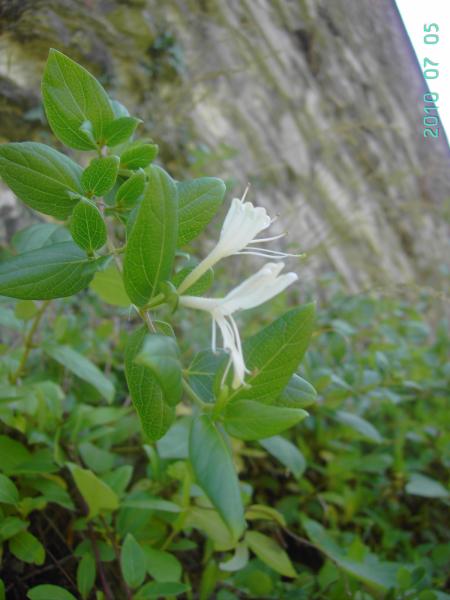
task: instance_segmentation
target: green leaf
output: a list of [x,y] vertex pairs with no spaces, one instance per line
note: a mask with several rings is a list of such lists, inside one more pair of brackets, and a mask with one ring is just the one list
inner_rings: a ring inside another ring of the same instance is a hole
[[116,456],[113,454],[101,448],[100,448],[89,442],[84,442],[79,445],[79,451],[85,465],[94,472],[103,473],[112,469],[116,461]]
[[141,171],[134,174],[121,185],[118,190],[116,196],[116,204],[128,208],[132,208],[144,192],[146,183],[146,177],[144,172]]
[[435,480],[419,473],[412,473],[407,484],[406,485],[405,490],[408,494],[430,498],[448,498],[450,495],[449,491],[438,481]]
[[41,478],[38,480],[32,482],[32,487],[40,492],[48,502],[53,502],[69,510],[75,510],[75,506],[66,490],[60,484],[50,480]]
[[244,399],[251,400],[256,400],[261,403],[272,404],[285,388],[299,364],[308,346],[314,325],[315,304],[309,304],[290,311],[247,340],[243,346],[246,365],[252,373],[246,378],[246,382],[250,387],[240,388],[230,396],[230,400]]
[[380,443],[384,440],[377,429],[370,423],[361,417],[349,412],[341,411],[336,411],[334,416],[337,421],[351,428],[366,439],[375,443]]
[[18,466],[30,460],[32,456],[23,444],[5,435],[0,435],[0,446],[1,466],[1,470],[7,474],[11,474],[14,475]]
[[86,553],[81,559],[78,565],[76,576],[78,589],[83,599],[84,600],[88,597],[94,585],[96,577],[96,564],[92,554]]
[[42,584],[44,585],[39,585],[32,588],[27,592],[27,597],[31,600],[76,600],[76,598],[69,592],[62,587],[49,584]]
[[117,178],[119,165],[119,158],[116,156],[107,156],[93,159],[87,168],[82,172],[81,181],[83,191],[86,195],[99,197],[104,195],[113,188]]
[[114,491],[91,471],[80,467],[71,463],[67,463],[70,469],[75,482],[89,509],[89,513],[88,518],[92,518],[100,514],[118,509],[119,505],[119,501],[117,496]]
[[207,538],[212,542],[216,551],[226,551],[235,547],[236,541],[232,535],[229,528],[225,524],[218,512],[210,508],[202,508],[193,506],[188,510],[185,527],[192,527],[200,530],[205,533]]
[[173,582],[149,582],[142,587],[134,596],[133,600],[146,600],[155,599],[177,596],[181,594],[184,594],[190,590],[189,586],[183,583]]
[[105,128],[104,135],[106,146],[113,147],[122,144],[129,140],[133,135],[139,123],[142,123],[142,120],[131,116],[122,116],[109,123]]
[[158,146],[154,144],[148,144],[137,141],[130,145],[120,156],[120,164],[121,168],[130,169],[135,169],[147,167],[156,157],[158,154]]
[[245,536],[245,540],[249,547],[256,555],[259,559],[275,571],[283,576],[293,578],[298,576],[287,554],[278,544],[274,539],[255,531],[248,531]]
[[132,534],[128,533],[125,538],[121,551],[120,557],[120,561],[122,573],[127,585],[134,589],[140,586],[144,581],[146,574],[147,560],[143,550]]
[[215,396],[214,387],[216,375],[226,356],[224,352],[219,352],[215,353],[210,350],[204,350],[196,354],[189,368],[188,374],[189,384],[204,402],[214,402]]
[[143,547],[146,558],[146,566],[148,574],[158,582],[176,582],[181,578],[182,570],[182,565],[175,556],[166,551],[158,550],[148,546]]
[[288,440],[280,436],[274,436],[269,438],[260,440],[259,442],[261,446],[276,458],[298,479],[302,476],[306,468],[306,462],[304,456],[294,444]]
[[4,475],[0,473],[0,503],[12,504],[14,505],[19,502],[19,493],[15,485],[9,478]]
[[310,519],[305,518],[301,521],[310,541],[316,546],[343,570],[365,584],[372,588],[384,590],[395,587],[396,583],[396,573],[398,569],[398,565],[378,562],[376,559],[366,563],[362,562],[357,562],[346,557],[343,552],[330,536],[323,526],[317,522]]
[[[96,144],[104,144],[104,131],[107,125],[114,120],[114,113],[107,94],[98,81],[85,69],[57,50],[51,48],[42,81],[42,92],[44,107],[50,127],[57,138],[69,147],[81,150],[90,150],[96,148]],[[86,132],[86,123],[90,125],[93,139]]]
[[226,186],[221,179],[210,177],[204,177],[198,179],[176,183],[179,201],[179,221],[178,244],[180,246],[184,245],[199,235],[199,234],[211,220],[222,203],[226,190]]
[[42,565],[45,560],[45,552],[44,548],[38,539],[33,535],[27,531],[22,531],[9,540],[9,550],[15,557],[24,562],[38,565]]
[[224,414],[224,424],[225,428],[229,434],[240,439],[247,440],[255,440],[272,436],[277,434],[293,426],[308,416],[308,413],[302,409],[285,408],[281,407],[266,405],[253,400],[238,400],[227,405]]
[[14,536],[20,532],[25,530],[29,526],[28,522],[22,520],[17,517],[7,517],[0,520],[0,540],[4,541]]
[[214,506],[220,514],[236,540],[241,536],[245,526],[242,503],[238,479],[233,462],[230,450],[224,437],[208,416],[204,415],[193,419],[190,435],[189,446],[190,459],[198,483]]
[[46,145],[34,142],[23,142],[0,145],[0,175],[13,192],[26,204],[35,210],[52,216],[58,219],[67,219],[78,200],[69,193],[76,194],[81,193],[81,167],[65,155]]
[[294,374],[289,381],[287,386],[282,392],[280,396],[275,403],[278,406],[282,406],[290,408],[305,408],[315,403],[317,398],[317,392],[311,384],[296,374]]
[[181,399],[182,391],[182,366],[180,360],[180,352],[176,340],[170,336],[155,334],[145,336],[142,348],[135,359],[135,363],[148,367],[152,372],[158,381],[163,392],[165,402],[171,406],[176,406]]
[[82,198],[73,211],[70,221],[70,231],[75,242],[83,249],[90,253],[100,248],[106,243],[107,235],[107,231],[105,223],[99,210],[94,203],[84,198]]
[[282,513],[271,507],[264,505],[254,504],[249,506],[246,510],[245,514],[245,518],[249,520],[267,520],[276,522],[281,527],[286,527],[286,521]]
[[17,232],[12,239],[12,244],[17,252],[19,254],[61,242],[72,241],[70,232],[64,227],[55,223],[37,223]]
[[73,295],[88,286],[96,271],[106,262],[104,257],[94,260],[89,260],[85,253],[73,242],[63,242],[35,250],[30,251],[7,260],[0,264],[0,294],[19,299],[27,299],[42,300],[66,297]]
[[218,565],[222,571],[230,572],[234,572],[238,571],[242,569],[247,565],[249,557],[248,546],[244,543],[239,543],[236,548],[235,553],[232,558],[227,561],[222,562]]
[[45,352],[54,360],[62,365],[81,379],[87,382],[95,388],[108,402],[112,402],[115,392],[114,386],[98,368],[95,364],[72,348],[66,345],[45,344],[44,348]]
[[128,307],[131,305],[131,301],[126,293],[122,277],[117,268],[116,264],[113,261],[107,268],[96,272],[93,279],[90,284],[90,289],[94,291],[103,301],[115,306]]
[[151,441],[156,441],[165,434],[175,419],[175,410],[165,402],[161,388],[156,378],[150,369],[143,365],[136,364],[134,359],[140,351],[145,338],[148,332],[145,326],[133,332],[129,337],[125,353],[125,367],[126,377],[132,400],[141,422],[142,430]]
[[150,178],[134,224],[128,239],[124,262],[124,281],[126,290],[133,303],[142,307],[149,299],[157,293],[160,282],[170,279],[175,254],[177,237],[177,201],[175,184],[168,174],[159,167],[152,167],[150,171]]

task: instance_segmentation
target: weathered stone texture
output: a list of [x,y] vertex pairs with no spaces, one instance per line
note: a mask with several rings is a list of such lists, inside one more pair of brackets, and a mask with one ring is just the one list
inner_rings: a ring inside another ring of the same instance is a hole
[[16,1],[0,0],[0,141],[29,139],[51,140],[44,123],[39,100],[39,81],[49,46],[55,46],[94,71],[111,93],[146,121],[146,129],[161,146],[165,165],[175,176],[214,174],[237,183],[235,193],[241,193],[247,181],[252,183],[251,199],[274,210],[280,217],[274,229],[288,229],[291,246],[310,252],[309,275],[330,266],[341,273],[352,290],[375,285],[415,282],[440,288],[438,269],[448,254],[448,220],[450,189],[449,152],[444,135],[438,140],[424,139],[422,122],[424,83],[391,0],[232,0],[224,3],[218,0],[138,0],[130,1],[104,0]]

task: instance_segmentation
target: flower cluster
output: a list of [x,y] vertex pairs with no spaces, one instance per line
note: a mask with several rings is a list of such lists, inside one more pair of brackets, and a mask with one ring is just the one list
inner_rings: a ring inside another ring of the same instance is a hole
[[[285,263],[269,262],[253,275],[232,290],[224,298],[210,298],[185,295],[180,295],[180,304],[185,307],[206,311],[212,316],[212,350],[216,351],[217,326],[219,327],[222,337],[224,349],[229,353],[230,357],[225,377],[231,364],[233,365],[233,376],[232,387],[236,388],[244,384],[245,376],[248,371],[245,364],[239,332],[233,314],[239,311],[256,307],[271,299],[297,280],[297,275],[292,272],[281,274]],[[210,268],[220,260],[228,256],[248,254],[274,259],[279,259],[294,255],[258,247],[254,245],[278,239],[284,235],[262,238],[255,237],[262,231],[270,226],[273,221],[263,207],[255,207],[251,202],[245,202],[248,187],[241,199],[234,198],[223,225],[218,243],[204,260],[184,279],[178,290],[180,294],[187,290]]]

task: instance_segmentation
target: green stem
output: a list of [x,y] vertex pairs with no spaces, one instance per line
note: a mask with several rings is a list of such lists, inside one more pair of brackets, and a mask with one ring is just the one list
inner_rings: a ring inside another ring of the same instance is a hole
[[29,355],[33,346],[33,338],[36,332],[45,311],[50,304],[50,300],[46,300],[42,305],[36,314],[33,321],[30,329],[24,340],[24,350],[17,369],[10,377],[10,382],[15,385],[23,372],[25,368]]
[[194,403],[202,409],[202,410],[207,411],[212,409],[212,406],[209,405],[202,400],[201,399],[192,388],[184,378],[182,380],[182,384],[185,391]]

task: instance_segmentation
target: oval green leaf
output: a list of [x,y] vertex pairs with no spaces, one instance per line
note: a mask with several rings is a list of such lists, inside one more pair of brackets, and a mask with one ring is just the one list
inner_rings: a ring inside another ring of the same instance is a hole
[[4,475],[0,473],[0,503],[3,503],[15,505],[19,502],[19,493],[15,485],[9,478]]
[[302,409],[294,409],[268,405],[263,404],[257,401],[249,400],[239,400],[227,405],[224,415],[224,424],[225,428],[229,434],[240,439],[247,440],[256,440],[269,437],[280,433],[296,424],[308,416],[308,413]]
[[62,242],[24,253],[5,261],[0,264],[0,295],[21,299],[44,300],[71,296],[88,286],[96,271],[102,267],[105,261],[105,257],[94,260],[89,260],[85,253],[74,242]]
[[69,592],[62,587],[49,584],[42,584],[44,585],[39,585],[32,588],[27,592],[27,597],[31,600],[76,600],[76,598]]
[[59,219],[66,219],[71,213],[78,200],[70,194],[81,194],[81,167],[65,155],[44,144],[33,142],[23,142],[0,145],[0,175],[13,192],[27,205],[35,210]]
[[89,509],[88,518],[92,518],[98,515],[107,512],[116,510],[119,506],[119,499],[113,490],[104,482],[100,479],[90,470],[81,468],[77,465],[70,463],[68,464],[75,482]]
[[158,290],[159,283],[170,279],[176,248],[178,224],[176,187],[170,176],[163,169],[153,166],[149,172],[150,179],[128,239],[124,262],[124,281],[126,290],[133,303],[142,307]]
[[87,168],[83,172],[81,178],[81,182],[84,193],[90,196],[102,196],[112,189],[117,179],[119,164],[119,159],[116,155],[97,158],[92,160]]
[[276,405],[291,408],[305,408],[315,403],[317,398],[317,392],[311,384],[297,374],[294,374],[289,381],[286,387],[282,392],[280,396],[275,403]]
[[[107,94],[98,81],[84,68],[57,50],[51,48],[42,81],[42,92],[44,107],[50,127],[57,138],[69,147],[81,150],[91,150],[104,142],[104,131],[107,125],[114,120],[114,113]],[[86,131],[85,123],[90,124],[91,136]]]
[[256,531],[248,531],[245,536],[245,540],[249,547],[259,559],[275,571],[285,577],[296,578],[297,574],[287,554],[278,544],[274,539],[267,536]]
[[124,579],[129,587],[136,588],[142,584],[146,575],[147,559],[143,550],[132,534],[128,533],[126,536],[121,550],[120,559],[121,568]]
[[158,153],[158,146],[154,144],[147,144],[138,141],[133,143],[121,154],[120,163],[121,168],[134,170],[135,169],[147,167],[156,157]]
[[42,565],[45,560],[45,549],[37,538],[28,531],[22,531],[9,540],[9,549],[12,554],[21,561],[38,565]]
[[210,177],[205,177],[197,179],[176,183],[179,201],[179,222],[178,245],[181,246],[196,238],[199,234],[211,220],[222,203],[226,190],[225,184],[221,179]]
[[70,221],[70,231],[75,242],[83,249],[90,253],[100,248],[106,243],[107,235],[106,225],[100,212],[96,205],[86,199],[82,198],[73,211]]
[[104,132],[106,146],[113,147],[126,142],[132,137],[137,127],[141,120],[130,116],[123,116],[116,119],[107,125]]
[[147,328],[143,327],[130,334],[125,353],[125,373],[133,404],[139,416],[143,432],[152,442],[160,439],[167,431],[175,419],[175,410],[165,402],[161,388],[155,376],[148,367],[136,363],[135,358],[140,351],[145,338],[148,333]]
[[230,451],[225,438],[208,416],[204,415],[193,419],[190,435],[189,446],[189,456],[198,483],[219,513],[235,539],[239,539],[245,527],[244,514],[238,479]]

